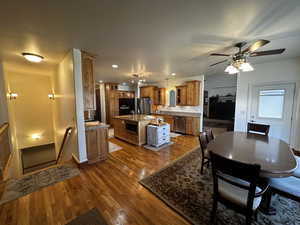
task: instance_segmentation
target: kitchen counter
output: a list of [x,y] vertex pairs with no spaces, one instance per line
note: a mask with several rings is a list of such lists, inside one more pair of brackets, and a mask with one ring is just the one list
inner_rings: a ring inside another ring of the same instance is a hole
[[154,115],[166,115],[179,116],[194,117],[201,117],[201,113],[200,112],[196,112],[182,111],[175,111],[169,110],[171,111],[164,110],[166,111],[160,111]]
[[101,128],[109,128],[110,126],[110,125],[103,123],[102,123],[98,121],[94,121],[90,122],[85,122],[85,129],[88,130],[96,129]]
[[146,121],[150,122],[150,121],[155,119],[160,117],[158,116],[160,115],[151,115],[137,114],[133,114],[135,115],[130,115],[116,116],[113,118],[117,119],[133,121],[138,122],[142,122]]

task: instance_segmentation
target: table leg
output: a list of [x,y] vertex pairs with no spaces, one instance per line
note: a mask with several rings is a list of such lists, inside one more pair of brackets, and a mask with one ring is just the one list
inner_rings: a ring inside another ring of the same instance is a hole
[[265,194],[262,197],[262,201],[259,207],[259,209],[263,214],[268,215],[276,215],[276,209],[272,207],[271,206],[272,192],[269,188],[269,190],[267,190]]

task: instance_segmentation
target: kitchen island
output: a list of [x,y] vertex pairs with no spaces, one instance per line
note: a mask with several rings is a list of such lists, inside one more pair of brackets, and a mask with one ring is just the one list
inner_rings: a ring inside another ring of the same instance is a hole
[[161,116],[153,115],[134,114],[135,115],[131,115],[117,116],[113,118],[114,136],[120,139],[136,145],[141,145],[146,144],[147,141],[146,136],[146,128],[148,124],[154,121],[158,118],[162,118]]
[[86,145],[88,162],[89,164],[94,163],[100,161],[106,160],[108,156],[109,147],[108,146],[108,131],[109,125],[102,123],[101,124],[98,120],[93,122],[86,122],[85,124],[86,140]]

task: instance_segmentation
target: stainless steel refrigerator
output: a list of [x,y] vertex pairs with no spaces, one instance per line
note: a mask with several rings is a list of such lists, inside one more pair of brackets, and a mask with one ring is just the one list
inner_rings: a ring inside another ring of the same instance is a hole
[[137,101],[137,106],[138,114],[151,114],[151,99],[148,97],[141,97],[143,98],[138,98]]

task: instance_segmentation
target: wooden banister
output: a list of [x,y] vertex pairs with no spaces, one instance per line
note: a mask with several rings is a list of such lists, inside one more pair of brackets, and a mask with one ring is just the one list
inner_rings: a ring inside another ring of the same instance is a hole
[[59,161],[61,156],[62,156],[62,151],[63,153],[64,146],[68,138],[72,132],[73,128],[72,127],[68,127],[65,132],[62,143],[60,148],[59,153],[56,160],[56,164],[58,164]]

